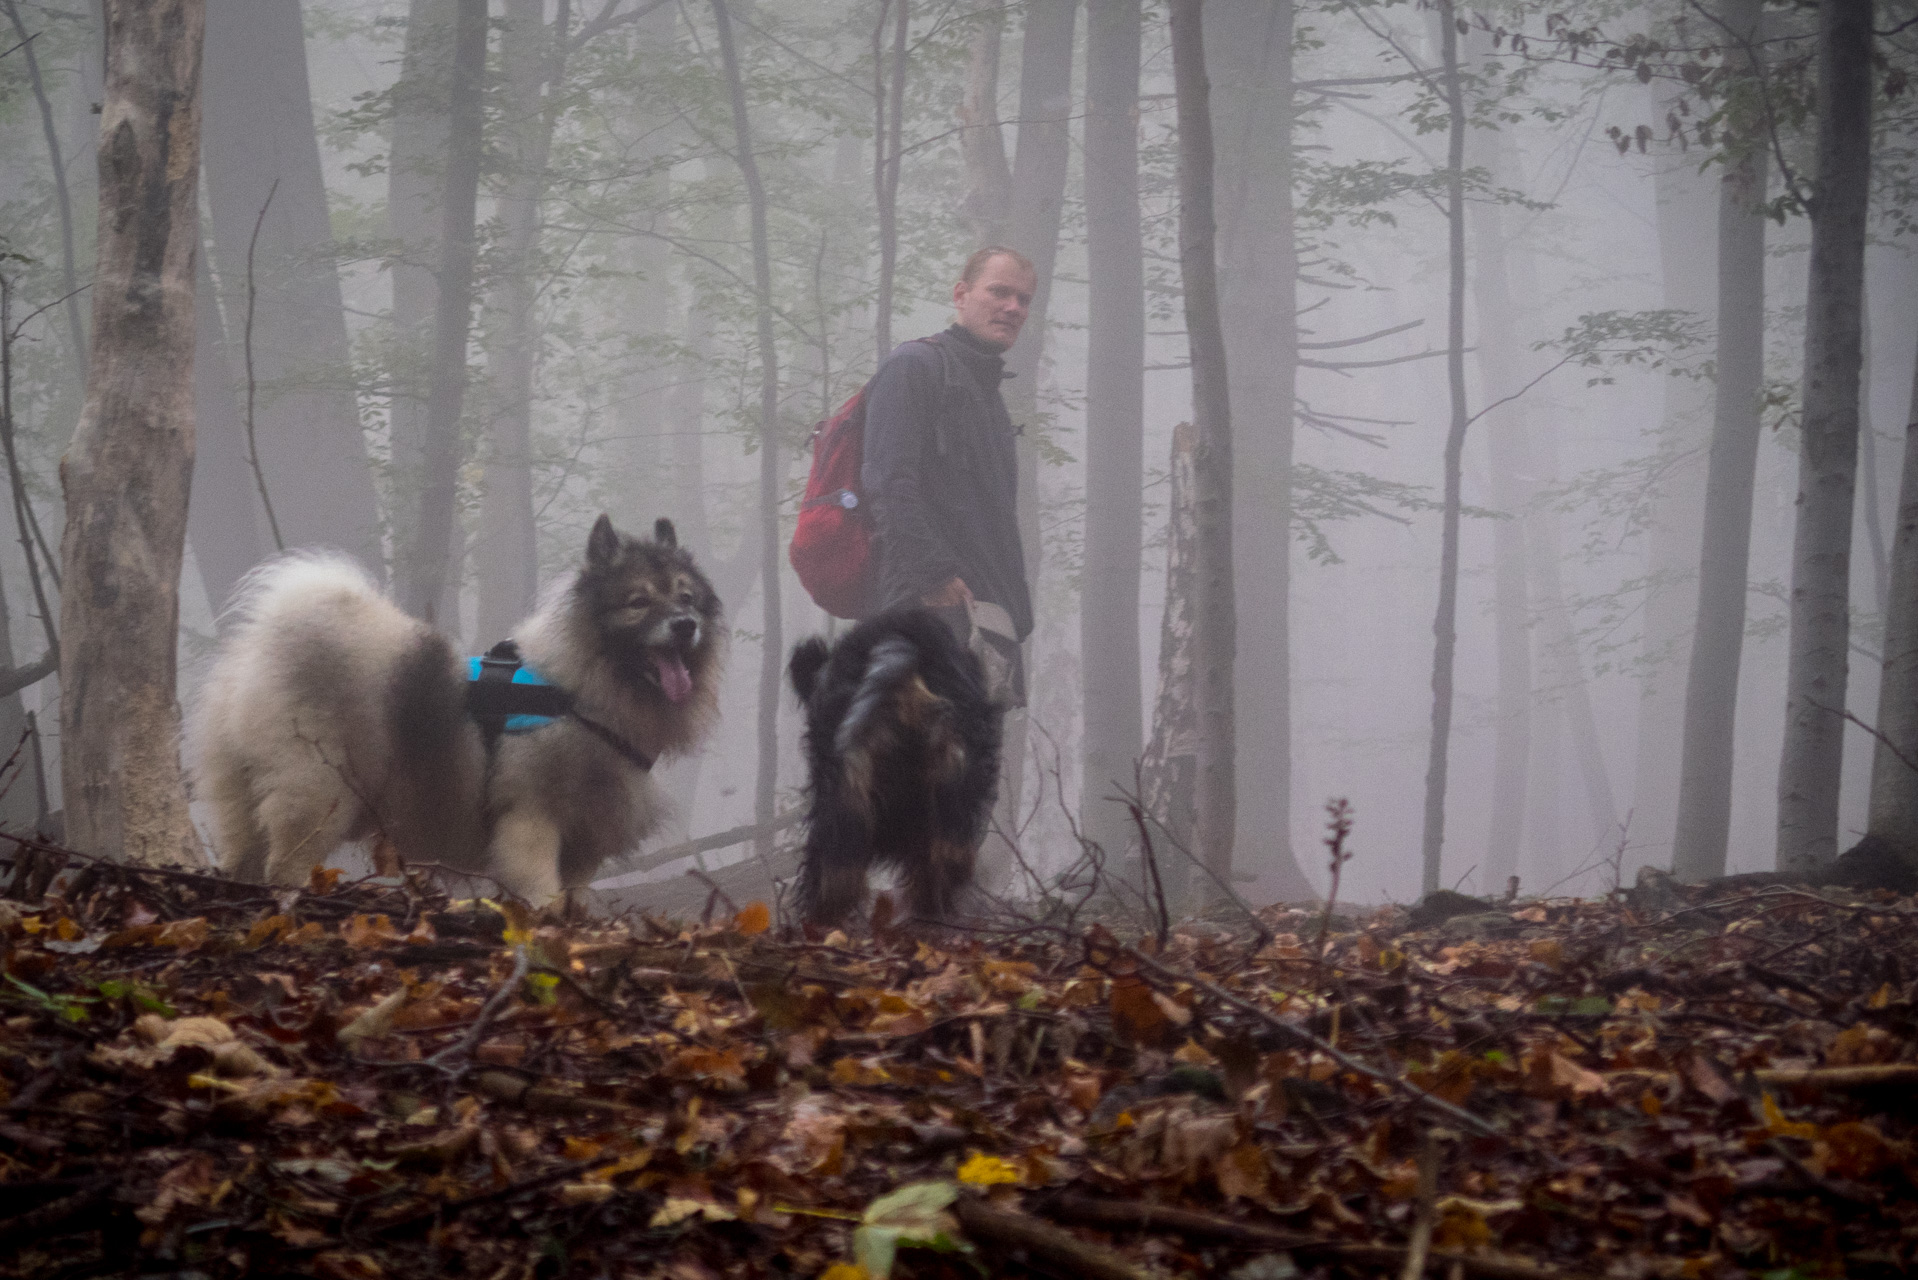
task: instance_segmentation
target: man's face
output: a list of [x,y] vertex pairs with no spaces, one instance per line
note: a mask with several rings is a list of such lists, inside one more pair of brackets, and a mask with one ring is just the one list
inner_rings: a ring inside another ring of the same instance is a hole
[[953,298],[959,325],[984,343],[1003,351],[1015,342],[1027,318],[1036,284],[1034,273],[1009,256],[997,255],[988,261],[979,276],[970,283],[962,281],[954,286]]

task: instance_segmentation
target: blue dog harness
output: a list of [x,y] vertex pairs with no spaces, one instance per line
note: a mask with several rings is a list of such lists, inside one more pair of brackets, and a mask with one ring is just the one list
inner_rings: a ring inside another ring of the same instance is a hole
[[495,754],[501,735],[533,732],[567,716],[603,740],[644,772],[651,770],[654,760],[628,743],[620,734],[578,712],[572,696],[524,663],[515,641],[508,639],[497,643],[486,655],[469,658],[465,701],[466,709],[480,727],[489,760]]

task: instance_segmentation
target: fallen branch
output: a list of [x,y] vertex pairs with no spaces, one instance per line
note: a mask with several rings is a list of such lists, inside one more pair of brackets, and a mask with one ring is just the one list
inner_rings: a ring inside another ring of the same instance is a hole
[[[1918,1063],[1893,1063],[1814,1068],[1756,1069],[1748,1073],[1751,1079],[1761,1087],[1781,1089],[1843,1090],[1918,1084]],[[1609,1079],[1638,1079],[1653,1085],[1673,1080],[1671,1072],[1627,1069],[1606,1074]]]
[[1071,1275],[1087,1277],[1091,1280],[1149,1280],[1148,1274],[1108,1248],[1079,1240],[1061,1229],[1028,1214],[1000,1209],[970,1195],[958,1198],[951,1210],[968,1236],[977,1241],[1022,1251]]

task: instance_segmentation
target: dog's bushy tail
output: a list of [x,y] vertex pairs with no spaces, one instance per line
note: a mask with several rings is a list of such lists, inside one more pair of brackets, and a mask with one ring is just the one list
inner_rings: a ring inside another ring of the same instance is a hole
[[829,644],[823,637],[813,636],[795,647],[790,659],[788,673],[796,694],[802,703],[810,703],[817,685],[819,675],[828,662],[830,655]]
[[892,694],[916,674],[919,656],[916,646],[904,636],[893,635],[880,640],[870,651],[861,681],[835,734],[834,750],[843,757],[863,745],[878,712]]

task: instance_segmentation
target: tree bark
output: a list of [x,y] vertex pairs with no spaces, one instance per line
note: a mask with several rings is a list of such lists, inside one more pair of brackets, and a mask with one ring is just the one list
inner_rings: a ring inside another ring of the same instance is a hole
[[[400,74],[391,92],[392,114],[388,152],[387,218],[395,249],[385,266],[392,290],[390,337],[384,353],[384,376],[391,390],[388,401],[391,465],[387,496],[395,586],[405,596],[420,570],[411,557],[418,538],[419,500],[425,473],[426,407],[430,395],[434,321],[439,293],[435,273],[439,257],[450,121],[448,114],[458,0],[409,0]],[[449,612],[457,597],[442,595],[441,612]]]
[[[1176,848],[1154,841],[1160,874],[1168,895],[1178,897],[1191,878],[1191,867],[1177,851],[1197,848],[1195,809],[1198,729],[1194,643],[1197,601],[1196,524],[1193,465],[1196,433],[1190,423],[1181,423],[1174,429],[1169,463],[1166,551],[1166,581],[1151,737],[1145,751],[1140,778],[1143,808]],[[1150,874],[1145,872],[1141,888],[1150,891]]]
[[1171,0],[1170,13],[1178,130],[1179,244],[1185,315],[1191,359],[1196,436],[1194,454],[1197,605],[1195,612],[1197,705],[1196,854],[1220,883],[1232,882],[1236,811],[1236,777],[1234,707],[1236,631],[1233,547],[1233,447],[1227,357],[1219,302],[1214,211],[1214,156],[1202,26],[1202,0]]
[[199,260],[195,301],[194,404],[196,419],[194,463],[187,531],[210,606],[217,617],[240,579],[273,549],[260,525],[259,504],[255,481],[250,469],[244,419],[227,355],[229,349],[212,278],[203,252]]
[[[1522,402],[1510,403],[1486,415],[1486,449],[1493,502],[1502,517],[1493,524],[1494,636],[1497,675],[1493,773],[1483,887],[1499,892],[1517,870],[1528,792],[1534,686],[1532,651],[1534,640],[1527,576],[1527,549],[1534,470],[1528,422]],[[1471,281],[1480,331],[1477,356],[1481,394],[1490,402],[1511,394],[1523,384],[1508,373],[1526,354],[1512,327],[1513,301],[1506,258],[1507,230],[1501,205],[1478,205],[1470,218],[1478,261]],[[1496,181],[1508,182],[1511,174],[1496,143],[1494,156],[1485,157]]]
[[778,770],[777,720],[783,652],[781,597],[779,502],[783,472],[778,426],[778,358],[775,340],[767,200],[755,156],[742,76],[726,0],[711,0],[728,90],[736,142],[736,159],[747,189],[753,253],[757,340],[760,369],[760,529],[762,612],[761,665],[758,698],[758,752],[755,794],[755,820],[763,830],[755,839],[755,853],[763,858],[771,853]]
[[[1698,574],[1697,617],[1686,685],[1680,786],[1673,840],[1673,871],[1680,880],[1697,881],[1724,875],[1729,834],[1738,680],[1746,618],[1753,495],[1760,430],[1759,400],[1763,371],[1766,153],[1754,121],[1745,121],[1736,155],[1729,157],[1720,183],[1718,213],[1716,390]],[[1755,40],[1760,22],[1761,0],[1725,0],[1721,19],[1733,30]],[[1737,53],[1746,74],[1758,70],[1750,54]]]
[[1876,742],[1872,765],[1868,833],[1887,843],[1906,863],[1918,867],[1918,367],[1915,363],[1907,422],[1897,517],[1891,549],[1883,663],[1876,726],[1881,736]]
[[60,469],[66,502],[61,613],[62,763],[68,844],[85,851],[147,864],[191,863],[199,850],[188,815],[178,753],[180,718],[176,698],[178,585],[184,549],[193,448],[192,387],[195,264],[198,247],[199,97],[204,10],[199,0],[108,4],[92,334],[85,407]]
[[1860,392],[1863,267],[1869,197],[1872,0],[1825,0],[1818,10],[1818,182],[1809,206],[1812,224],[1806,324],[1798,510],[1794,537],[1785,739],[1779,772],[1777,868],[1790,873],[1827,867],[1837,856],[1839,790],[1848,668],[1850,569]]
[[[875,124],[873,180],[879,237],[880,263],[875,312],[876,364],[883,363],[893,347],[891,329],[898,244],[897,199],[902,162],[904,89],[906,79],[910,0],[881,0],[873,32]],[[889,79],[884,51],[884,32],[889,15],[894,21]]]
[[456,505],[462,450],[460,423],[467,380],[467,348],[471,325],[477,200],[483,141],[482,91],[486,69],[487,0],[458,0],[448,111],[449,124],[441,215],[432,374],[426,414],[422,482],[410,559],[415,575],[403,585],[402,603],[419,618],[457,630],[457,615],[441,618],[444,598],[457,591],[457,565],[451,549],[457,532]]
[[44,85],[33,40],[18,12],[15,0],[4,0],[7,15],[19,41],[31,89],[39,111],[48,156],[61,236],[62,258],[62,282],[66,296],[63,303],[68,325],[71,353],[80,381],[84,383],[87,371],[87,345],[81,309],[72,207],[63,154],[51,104]]
[[252,269],[258,300],[251,332],[257,401],[255,437],[272,507],[288,546],[324,546],[347,551],[376,573],[383,568],[377,500],[361,426],[339,276],[328,248],[334,241],[311,99],[300,0],[207,0],[204,97],[205,177],[214,263],[232,324],[232,354],[243,339],[238,320],[246,313],[250,247],[259,228]]
[[545,0],[508,0],[501,38],[501,65],[507,87],[504,125],[511,168],[497,211],[503,230],[501,273],[482,325],[487,337],[487,364],[492,393],[491,443],[485,464],[478,530],[472,552],[478,579],[477,637],[484,646],[504,637],[532,610],[538,584],[536,535],[533,506],[531,420],[540,337],[534,313],[538,289],[540,212],[565,66],[571,0],[561,0],[551,29],[544,22]]
[[1434,625],[1433,703],[1422,842],[1422,892],[1428,894],[1440,887],[1450,728],[1453,708],[1462,455],[1468,423],[1464,378],[1464,305],[1466,282],[1463,192],[1464,141],[1466,124],[1457,45],[1456,11],[1450,0],[1438,0],[1437,17],[1441,26],[1442,86],[1449,116],[1446,211],[1448,232],[1448,374],[1451,414],[1444,455],[1444,488],[1439,599]]
[[1298,370],[1298,265],[1294,221],[1294,0],[1208,0],[1205,16],[1207,63],[1218,146],[1218,226],[1222,311],[1233,409],[1234,589],[1239,644],[1235,694],[1236,758],[1244,763],[1247,785],[1237,787],[1237,861],[1260,879],[1261,897],[1298,901],[1313,895],[1291,848],[1292,747],[1290,618],[1293,462]]
[[1084,560],[1080,616],[1083,701],[1081,833],[1114,854],[1132,838],[1127,810],[1110,798],[1115,788],[1129,788],[1142,746],[1139,627],[1139,594],[1143,517],[1144,285],[1139,193],[1137,117],[1142,36],[1140,0],[1114,0],[1088,9],[1084,161],[1089,292]]
[[998,111],[998,88],[1001,41],[1005,8],[998,0],[976,0],[964,93],[960,109],[961,149],[967,176],[967,193],[962,206],[976,246],[1001,242],[1012,182]]
[[[1630,839],[1636,854],[1654,865],[1670,865],[1682,756],[1685,665],[1696,617],[1711,414],[1711,384],[1689,378],[1666,378],[1657,453],[1665,462],[1651,504],[1645,563],[1646,584],[1638,662],[1640,689],[1631,796]],[[1654,177],[1658,211],[1659,254],[1664,306],[1686,311],[1708,324],[1715,323],[1716,187],[1687,156],[1659,156]]]

